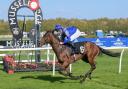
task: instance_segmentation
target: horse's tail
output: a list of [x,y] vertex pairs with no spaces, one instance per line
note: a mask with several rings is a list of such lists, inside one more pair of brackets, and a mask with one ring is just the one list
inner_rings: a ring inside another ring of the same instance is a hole
[[105,54],[113,57],[119,57],[121,53],[117,52],[119,53],[116,52],[113,52],[102,48],[100,47],[99,46],[100,51]]

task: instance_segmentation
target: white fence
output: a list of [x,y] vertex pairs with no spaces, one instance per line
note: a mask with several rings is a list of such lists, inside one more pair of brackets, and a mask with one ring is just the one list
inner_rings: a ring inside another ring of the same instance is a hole
[[[0,49],[1,52],[10,51],[23,51],[36,50],[47,50],[47,61],[49,61],[49,57],[50,51],[52,48],[52,47],[47,46],[49,47],[34,48],[9,48],[5,49],[1,48]],[[122,50],[121,53],[119,61],[119,66],[118,73],[121,73],[121,69],[123,54],[125,49],[128,49],[128,47],[104,47],[104,49],[118,49]],[[53,60],[53,75],[55,75],[55,61],[56,57],[54,53]],[[7,54],[0,54],[0,56],[4,56]],[[70,72],[71,70],[71,65],[70,67]]]
[[[47,46],[49,47],[34,48],[4,48],[1,46],[0,50],[1,52],[10,51],[30,51],[34,50],[32,51],[39,50],[47,50],[47,63],[49,60],[50,49],[51,51],[52,47]],[[53,65],[53,77],[55,74],[55,65],[56,57],[54,53],[53,56],[53,63],[52,61]],[[6,54],[0,54],[0,56],[6,56]],[[25,63],[27,60],[24,60]],[[2,62],[3,61],[0,62],[1,64]]]
[[[49,62],[50,60],[50,56],[49,58],[50,54],[50,49],[51,51],[52,47],[48,45],[47,47],[35,48],[2,48],[1,46],[0,50],[1,52],[10,51],[30,51],[34,50],[32,51],[39,50],[47,50],[47,58],[46,62]],[[55,67],[56,57],[55,53],[51,54],[53,55],[52,64],[53,62],[53,77],[55,74]],[[0,56],[6,56],[6,54],[0,54]],[[72,68],[71,64],[70,67],[69,66],[70,69],[70,73],[72,69]],[[24,60],[24,62],[27,62],[27,60]],[[3,63],[1,60],[0,63]]]
[[122,61],[125,48],[126,49],[128,49],[128,47],[107,47],[104,49],[118,49],[122,50],[120,56],[119,62],[119,66],[118,73],[121,73],[121,68],[122,70],[121,66],[122,68]]

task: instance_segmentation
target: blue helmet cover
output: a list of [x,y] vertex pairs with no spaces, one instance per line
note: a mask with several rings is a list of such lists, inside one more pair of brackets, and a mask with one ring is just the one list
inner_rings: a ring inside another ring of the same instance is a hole
[[64,28],[59,24],[56,24],[55,27],[56,30],[60,30]]

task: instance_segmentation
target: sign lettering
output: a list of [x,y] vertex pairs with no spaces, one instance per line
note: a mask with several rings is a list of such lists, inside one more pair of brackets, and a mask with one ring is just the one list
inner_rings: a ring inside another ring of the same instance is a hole
[[[10,27],[10,29],[13,35],[16,35],[12,32],[15,32],[13,31],[14,29],[15,28],[19,28],[17,18],[17,13],[20,8],[25,7],[29,8],[29,4],[31,0],[17,0],[13,2],[10,7],[8,11],[8,19]],[[39,24],[41,27],[42,19],[43,19],[42,14],[41,8],[38,8],[37,11],[37,18],[35,18],[35,19],[38,25]],[[32,12],[35,14],[35,11]],[[19,31],[20,31],[20,30],[19,29]]]

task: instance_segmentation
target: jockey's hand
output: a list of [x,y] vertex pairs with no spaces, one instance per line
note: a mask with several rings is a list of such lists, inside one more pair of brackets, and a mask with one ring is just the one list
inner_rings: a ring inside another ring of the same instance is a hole
[[64,44],[64,42],[60,42],[60,44]]

